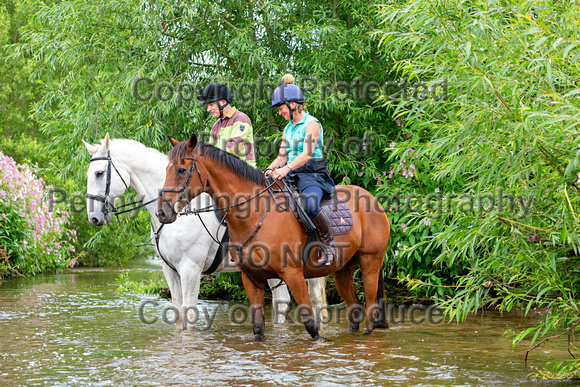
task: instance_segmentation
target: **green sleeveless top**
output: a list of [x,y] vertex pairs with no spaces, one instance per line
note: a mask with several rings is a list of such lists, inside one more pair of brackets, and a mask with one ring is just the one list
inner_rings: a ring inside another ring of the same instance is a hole
[[288,162],[292,162],[297,156],[303,152],[305,136],[305,131],[308,124],[314,121],[320,125],[320,132],[312,158],[322,158],[323,138],[323,129],[318,119],[312,116],[307,111],[303,118],[296,124],[292,127],[293,122],[290,120],[284,130],[284,138],[286,142],[286,150],[288,154]]

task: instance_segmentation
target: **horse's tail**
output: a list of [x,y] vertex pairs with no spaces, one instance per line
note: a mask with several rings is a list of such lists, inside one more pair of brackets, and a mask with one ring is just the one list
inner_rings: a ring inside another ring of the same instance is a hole
[[375,302],[377,315],[376,316],[376,320],[374,323],[374,328],[382,328],[387,329],[389,328],[387,320],[387,310],[385,296],[385,284],[383,272],[383,267],[381,267],[378,282],[377,294]]

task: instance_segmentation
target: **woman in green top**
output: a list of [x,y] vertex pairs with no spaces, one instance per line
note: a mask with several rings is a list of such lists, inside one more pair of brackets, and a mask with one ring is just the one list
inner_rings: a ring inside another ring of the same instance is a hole
[[336,248],[332,228],[327,213],[320,208],[320,203],[323,195],[335,195],[335,185],[327,168],[327,161],[322,157],[323,139],[323,128],[318,120],[305,111],[304,105],[305,99],[303,94],[299,87],[294,84],[294,77],[287,74],[282,78],[282,85],[276,88],[272,96],[272,104],[269,109],[278,108],[278,114],[282,116],[289,121],[284,130],[284,140],[281,145],[278,157],[271,163],[266,173],[277,180],[285,178],[296,185],[303,196],[306,211],[319,231],[320,239],[320,255],[319,264],[330,264],[336,259]]

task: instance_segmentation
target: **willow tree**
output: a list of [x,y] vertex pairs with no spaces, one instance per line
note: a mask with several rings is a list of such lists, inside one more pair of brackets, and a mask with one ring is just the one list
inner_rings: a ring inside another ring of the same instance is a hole
[[[193,132],[207,132],[213,120],[195,98],[201,86],[217,80],[227,83],[234,93],[234,104],[250,116],[258,142],[257,156],[260,165],[269,165],[278,148],[271,140],[281,135],[279,130],[284,124],[276,111],[267,110],[270,94],[284,73],[292,73],[306,92],[308,110],[323,121],[328,147],[327,155],[337,181],[365,183],[356,174],[364,164],[378,165],[386,159],[380,151],[387,138],[397,136],[397,127],[384,107],[372,104],[375,95],[364,96],[362,85],[382,83],[390,79],[391,56],[378,50],[379,38],[373,35],[378,25],[376,2],[358,1],[202,1],[75,0],[49,4],[39,1],[30,3],[35,12],[31,22],[37,27],[23,32],[20,43],[11,47],[12,59],[29,58],[33,65],[32,80],[42,95],[33,108],[33,113],[43,132],[50,139],[49,152],[56,161],[52,173],[77,180],[77,189],[82,190],[88,160],[79,140],[96,141],[108,132],[115,138],[132,138],[163,151],[168,150],[167,135],[183,140]],[[87,241],[87,249],[106,237],[99,233]]]
[[[59,171],[63,174],[84,169],[86,158],[77,151],[78,138],[98,139],[108,131],[115,137],[129,137],[161,149],[167,149],[166,134],[183,139],[192,132],[208,131],[212,119],[194,97],[202,85],[218,80],[227,83],[234,91],[234,103],[251,117],[258,137],[280,136],[278,130],[283,124],[274,111],[265,110],[272,89],[286,72],[293,73],[306,91],[308,109],[322,120],[328,136],[335,140],[327,153],[340,178],[351,176],[362,160],[378,161],[377,155],[361,159],[360,152],[344,152],[342,141],[350,136],[362,137],[368,130],[368,139],[380,147],[385,135],[392,136],[396,127],[389,119],[385,108],[372,105],[373,96],[363,97],[362,85],[369,82],[383,83],[390,78],[390,55],[378,52],[378,38],[372,35],[377,26],[375,3],[364,1],[280,1],[276,2],[214,1],[64,1],[52,6],[36,3],[35,22],[43,27],[42,31],[25,34],[25,44],[14,48],[15,55],[31,55],[37,64],[36,74],[43,96],[34,111],[44,131],[53,139],[52,150],[66,156],[66,162]],[[264,165],[275,155],[262,149]]]
[[[424,166],[410,181],[408,190],[418,189],[422,178],[430,181],[430,187],[437,187],[451,200],[452,193],[471,196],[475,202],[472,210],[441,214],[434,207],[408,213],[406,220],[411,232],[431,217],[438,230],[424,237],[402,254],[408,256],[418,249],[436,250],[436,264],[448,267],[464,262],[467,270],[459,275],[452,295],[440,298],[449,314],[461,321],[481,307],[499,307],[500,312],[520,308],[525,315],[534,307],[544,308],[548,316],[541,323],[516,336],[516,342],[531,334],[533,344],[552,335],[567,334],[571,338],[580,328],[580,310],[578,305],[580,286],[579,254],[580,118],[580,11],[578,2],[485,0],[472,2],[412,0],[385,2],[380,11],[383,24],[381,49],[393,55],[398,76],[410,83],[426,84],[435,79],[445,79],[448,85],[446,98],[421,98],[403,99],[383,94],[383,103],[394,108],[399,119],[404,121],[412,140],[391,152],[394,159],[402,158],[411,148],[419,154],[418,163]],[[507,201],[500,208],[497,193],[501,191],[523,198],[522,204],[528,211],[506,211]],[[429,286],[428,281],[412,281],[413,286]]]

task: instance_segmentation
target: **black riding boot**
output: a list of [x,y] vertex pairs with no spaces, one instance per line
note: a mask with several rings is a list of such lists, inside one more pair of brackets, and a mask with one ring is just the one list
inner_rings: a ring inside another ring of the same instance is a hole
[[321,210],[319,214],[314,218],[312,220],[318,231],[319,235],[319,258],[318,263],[324,265],[330,265],[336,258],[336,247],[334,239],[334,235],[329,217],[324,210]]

